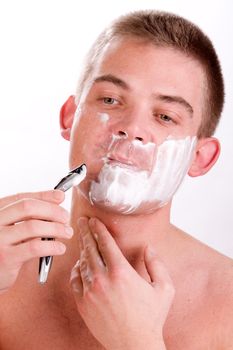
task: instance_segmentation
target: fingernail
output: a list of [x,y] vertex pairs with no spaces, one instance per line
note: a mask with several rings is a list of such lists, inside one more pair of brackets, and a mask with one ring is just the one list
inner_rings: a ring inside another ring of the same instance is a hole
[[58,247],[59,252],[61,253],[65,253],[66,249],[66,246],[62,243],[60,242],[59,246]]
[[96,218],[91,218],[89,221],[90,226],[92,226],[94,228],[96,226],[96,222],[97,222]]
[[81,231],[86,229],[87,225],[87,218],[83,217],[80,217],[77,222],[78,224],[78,226]]
[[67,235],[71,237],[72,235],[73,237],[73,228],[69,226],[65,226],[65,231]]

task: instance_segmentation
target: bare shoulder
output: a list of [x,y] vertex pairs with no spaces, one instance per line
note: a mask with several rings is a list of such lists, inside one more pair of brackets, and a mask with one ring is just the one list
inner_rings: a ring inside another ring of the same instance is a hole
[[185,252],[186,258],[195,266],[201,266],[201,268],[205,267],[208,272],[209,277],[212,282],[215,286],[222,283],[227,284],[233,283],[232,279],[233,275],[233,259],[232,259],[212,248],[207,245],[189,234],[174,226],[173,227],[176,234],[176,242],[179,241],[178,245],[183,252]]
[[[187,253],[189,254],[189,258],[192,262],[193,266],[198,269],[202,269],[206,271],[206,290],[210,293],[209,296],[223,305],[230,306],[229,303],[233,303],[233,259],[221,253],[198,240],[191,236],[186,233],[183,234],[187,237]],[[191,255],[191,251],[193,252]]]
[[215,331],[218,336],[219,346],[220,344],[222,349],[233,349],[233,260],[217,252],[213,253],[216,255],[212,266],[211,266],[208,283],[208,290],[210,294],[210,306],[212,306],[213,314],[213,323]]
[[[203,283],[199,285],[200,287],[202,298],[201,316],[206,323],[214,340],[217,349],[229,350],[233,350],[233,260],[182,231],[177,228],[177,233],[181,238],[185,246],[187,267],[189,266],[197,286],[200,278],[204,276]],[[215,349],[215,344],[211,347]]]

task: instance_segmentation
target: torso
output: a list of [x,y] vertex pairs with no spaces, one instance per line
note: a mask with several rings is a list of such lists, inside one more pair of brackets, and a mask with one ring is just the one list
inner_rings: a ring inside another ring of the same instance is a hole
[[[228,333],[227,325],[228,319],[227,310],[233,307],[232,287],[233,265],[231,260],[204,246],[205,259],[198,252],[194,260],[187,261],[182,271],[173,277],[176,291],[176,295],[164,328],[164,334],[167,350],[229,350],[233,348],[224,344],[224,332]],[[0,296],[0,350],[42,350],[46,349],[55,350],[103,350],[104,348],[96,341],[87,328],[78,313],[68,283],[66,288],[54,297],[51,291],[47,295],[46,286],[32,286],[29,282],[26,286],[22,285],[17,289],[17,285],[10,291]],[[21,274],[20,279],[28,277],[28,270]]]

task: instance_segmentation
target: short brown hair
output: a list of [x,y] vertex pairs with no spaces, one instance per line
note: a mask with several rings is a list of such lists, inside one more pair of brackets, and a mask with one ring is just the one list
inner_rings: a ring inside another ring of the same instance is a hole
[[77,92],[77,98],[79,98],[82,90],[88,78],[91,74],[97,61],[106,45],[115,38],[127,36],[134,37],[144,40],[160,47],[171,47],[189,56],[194,58],[200,62],[206,75],[207,85],[202,121],[197,134],[199,138],[213,136],[219,121],[223,107],[224,101],[224,83],[219,60],[213,45],[209,38],[200,30],[200,28],[191,22],[179,16],[170,13],[151,10],[146,11],[136,11],[120,17],[101,33],[91,48],[87,56],[86,64],[82,73]]

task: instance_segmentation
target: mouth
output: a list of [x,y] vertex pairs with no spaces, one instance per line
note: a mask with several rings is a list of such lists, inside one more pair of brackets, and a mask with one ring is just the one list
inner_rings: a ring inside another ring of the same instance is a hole
[[123,159],[118,159],[110,157],[108,157],[107,160],[107,164],[111,165],[112,166],[117,166],[128,169],[135,171],[141,171],[141,170],[137,164],[132,161]]

